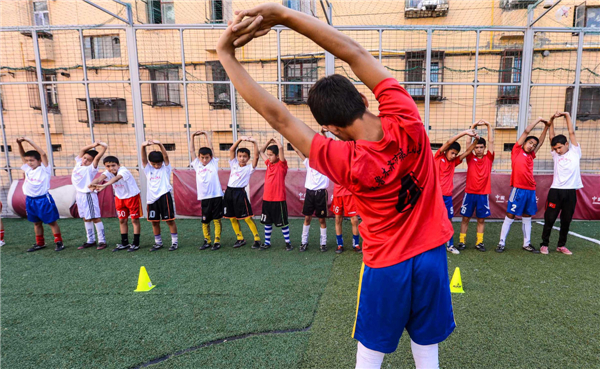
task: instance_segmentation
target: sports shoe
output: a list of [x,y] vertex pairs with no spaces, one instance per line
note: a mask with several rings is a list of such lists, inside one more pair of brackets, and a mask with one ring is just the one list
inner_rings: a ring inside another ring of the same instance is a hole
[[340,245],[338,245],[335,251],[336,254],[342,254],[340,253],[344,252],[344,247]]
[[447,251],[453,254],[460,254],[460,251],[458,250],[453,246],[447,246]]
[[204,250],[211,247],[212,246],[211,243],[209,243],[207,239],[204,239],[204,243],[199,248],[199,250]]
[[40,245],[34,244],[31,248],[27,249],[27,252],[32,252],[40,250],[46,247],[46,245]]
[[572,255],[572,252],[567,248],[563,246],[564,247],[557,247],[557,252],[562,253],[566,255]]
[[293,245],[292,247],[291,243],[286,243],[285,249],[286,251],[290,251],[293,250]]
[[163,246],[163,244],[155,244],[155,246],[154,244],[150,250],[151,252],[156,251],[162,248]]
[[299,249],[300,252],[303,252],[307,250],[308,244],[301,244],[300,248]]
[[233,248],[238,248],[243,246],[246,245],[246,242],[243,238],[242,240],[238,240],[234,243]]
[[117,244],[115,248],[112,251],[114,252],[123,250],[128,249],[129,249],[131,245],[127,245]]
[[266,243],[262,245],[261,244],[260,251],[262,251],[266,250],[271,247],[271,244],[266,244]]
[[5,241],[1,240],[0,241],[0,247],[1,247],[5,245]]
[[357,253],[362,254],[363,252],[361,248],[361,246],[357,245],[358,246],[353,246],[353,250]]
[[260,249],[261,246],[260,241],[254,241],[253,245],[250,247],[253,249]]
[[[459,242],[456,246],[455,248],[460,251],[464,250],[466,247],[465,243],[461,242]],[[486,249],[482,250],[485,251],[485,250]]]
[[215,242],[213,246],[211,248],[212,252],[213,251],[217,250],[221,248],[221,243],[217,242]]
[[79,250],[87,248],[96,246],[96,242],[91,243],[87,243],[87,242],[83,244],[79,247],[78,248]]
[[102,250],[106,248],[107,248],[107,244],[104,242],[100,242],[98,245],[97,250]]
[[174,251],[178,249],[178,243],[176,242],[171,244],[173,245],[167,250],[170,251]]
[[126,251],[130,252],[134,252],[140,249],[140,246],[138,245],[131,244],[130,246],[129,244],[129,249]]
[[320,251],[322,252],[326,252],[328,250],[326,245],[321,245],[320,247]]
[[495,250],[496,252],[501,253],[505,251],[505,245],[499,244],[498,244]]
[[65,249],[65,247],[62,241],[59,241],[55,243],[55,251],[61,251]]
[[530,244],[526,246],[523,246],[523,250],[534,253],[535,254],[539,254],[540,252],[540,251],[536,249]]
[[540,253],[545,255],[549,254],[548,247],[549,246],[541,246],[540,249]]
[[485,252],[486,252],[486,249],[484,243],[480,243],[475,246],[475,247],[478,251]]

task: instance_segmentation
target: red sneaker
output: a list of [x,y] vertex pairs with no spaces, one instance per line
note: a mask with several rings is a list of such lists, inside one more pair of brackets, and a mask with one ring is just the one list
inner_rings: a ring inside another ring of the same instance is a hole
[[572,255],[572,252],[565,247],[557,247],[557,252],[562,253],[566,255]]
[[547,255],[549,253],[548,248],[548,246],[541,246],[540,249],[541,254],[543,254]]

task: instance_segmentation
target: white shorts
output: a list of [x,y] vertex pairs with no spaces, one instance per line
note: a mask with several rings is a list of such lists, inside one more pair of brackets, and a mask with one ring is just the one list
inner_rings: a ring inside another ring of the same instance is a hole
[[92,219],[101,218],[98,196],[96,192],[92,192],[88,193],[77,192],[76,201],[78,209],[78,213],[80,218],[88,220]]

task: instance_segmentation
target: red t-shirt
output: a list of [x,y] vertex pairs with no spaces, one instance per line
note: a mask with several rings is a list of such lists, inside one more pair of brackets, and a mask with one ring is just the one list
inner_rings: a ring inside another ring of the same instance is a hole
[[475,194],[488,195],[491,193],[491,174],[492,166],[495,156],[493,152],[488,151],[482,158],[478,158],[472,153],[465,158],[468,166],[465,193]]
[[513,147],[511,155],[512,163],[511,186],[522,189],[531,190],[536,190],[536,182],[533,175],[534,161],[536,157],[535,152],[527,153],[523,150],[522,146],[517,143]]
[[279,161],[273,164],[267,159],[265,163],[267,167],[265,178],[263,201],[285,201],[286,199],[285,179],[288,169],[287,161]]
[[445,153],[438,150],[434,157],[435,162],[439,175],[440,186],[441,186],[443,196],[452,196],[453,188],[453,179],[456,166],[460,165],[462,161],[458,156],[452,161],[448,161]]
[[351,192],[344,187],[334,183],[334,187],[333,196],[336,197],[348,196],[352,194]]
[[452,225],[448,219],[428,138],[415,103],[405,89],[392,77],[379,83],[373,91],[379,103],[383,137],[379,142],[361,141],[337,141],[315,134],[311,145],[310,160],[315,169],[328,177],[334,182],[347,188],[352,194],[357,209],[363,220],[359,230],[364,240],[363,261],[368,267],[379,268],[397,264],[445,243],[453,234]]

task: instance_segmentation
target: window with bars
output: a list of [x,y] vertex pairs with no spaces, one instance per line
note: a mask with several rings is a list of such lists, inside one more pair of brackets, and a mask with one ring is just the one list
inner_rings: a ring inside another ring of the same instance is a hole
[[148,23],[155,24],[175,24],[175,15],[174,0],[148,0],[147,6],[148,14]]
[[[43,87],[45,91],[45,95],[47,112],[56,114],[60,113],[58,98],[58,91],[57,84],[53,83],[51,84],[44,84]],[[37,84],[28,84],[28,95],[30,108],[37,110],[41,110],[41,101]],[[52,82],[56,82],[56,71],[43,70],[42,75],[43,81]],[[37,82],[37,73],[35,69],[27,71],[27,80],[30,82]]]
[[[171,106],[178,107],[182,107],[181,100],[180,87],[181,87],[179,83],[171,83],[167,84],[151,84],[150,88],[151,92],[151,101],[143,101],[143,103],[154,107],[166,107]],[[156,68],[149,70],[150,78],[153,81],[179,81],[179,68]]]
[[[228,83],[214,83],[212,84],[207,84],[208,92],[208,102],[212,109],[231,109],[231,102],[230,87]],[[206,81],[229,81],[229,78],[224,69],[220,61],[208,61],[205,63],[206,73]]]
[[[283,82],[316,82],[318,77],[318,62],[316,58],[311,58],[309,59],[295,59],[284,61]],[[286,84],[284,87],[284,94],[283,101],[288,104],[307,104],[308,93],[312,85],[310,84]]]
[[[600,87],[580,87],[577,110],[577,121],[597,120],[600,119]],[[566,89],[565,107],[565,111],[571,112],[573,101],[573,94],[574,88],[570,87]]]
[[[521,83],[522,54],[522,50],[505,50],[502,55],[500,64],[499,83]],[[518,104],[520,93],[520,86],[499,86],[498,97],[498,104]]]
[[224,1],[222,0],[208,0],[208,4],[210,8],[208,12],[210,16],[209,21],[211,23],[224,23],[224,13],[223,6]]
[[[415,51],[411,52],[406,52],[405,77],[405,82],[426,82],[426,70],[425,66],[426,58],[426,51]],[[444,51],[431,51],[430,82],[434,83],[443,82],[444,59],[445,55]],[[412,84],[408,84],[404,87],[415,100],[424,100],[426,93],[426,85]],[[443,100],[443,86],[439,85],[430,85],[430,100]]]
[[117,58],[121,58],[121,53],[120,40],[119,36],[111,35],[106,36],[88,36],[84,37],[85,55],[86,59],[94,59]]
[[600,28],[600,6],[588,6],[585,1],[579,5],[575,7],[575,15],[573,19],[573,27],[581,27],[596,28]]
[[[103,124],[116,123],[120,124],[127,123],[127,117],[126,100],[122,98],[90,98],[90,102],[92,113],[93,124]],[[77,104],[78,118],[79,122],[89,123],[87,106],[85,98],[77,98]]]
[[33,24],[36,26],[46,26],[50,25],[49,18],[49,14],[47,0],[41,1],[33,1],[32,6],[33,4]]

